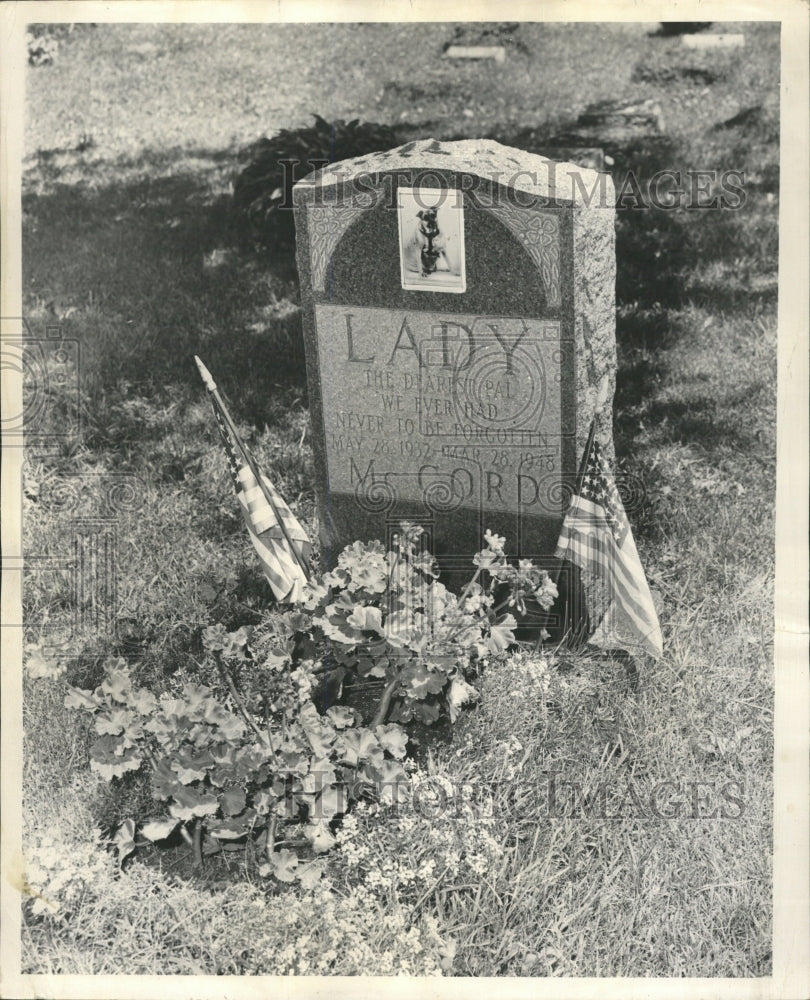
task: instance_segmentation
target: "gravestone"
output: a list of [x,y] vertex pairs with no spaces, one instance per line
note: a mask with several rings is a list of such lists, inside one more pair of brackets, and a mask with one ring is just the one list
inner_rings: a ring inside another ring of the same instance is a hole
[[422,141],[330,166],[301,180],[293,191],[322,548],[331,565],[343,547],[356,539],[389,541],[403,518],[422,524],[448,583],[470,578],[470,556],[480,548],[486,528],[507,537],[507,551],[549,566],[593,417],[602,448],[612,457],[612,399],[615,376],[615,314],[614,193],[608,175],[515,150],[488,140]]
[[503,46],[469,46],[451,45],[446,49],[444,54],[445,58],[458,59],[469,59],[473,60],[486,59],[492,59],[499,63],[504,63],[506,56],[506,52]]
[[690,34],[681,36],[682,44],[688,48],[701,49],[724,48],[733,48],[744,47],[745,43],[745,38],[744,34],[717,34],[695,35]]

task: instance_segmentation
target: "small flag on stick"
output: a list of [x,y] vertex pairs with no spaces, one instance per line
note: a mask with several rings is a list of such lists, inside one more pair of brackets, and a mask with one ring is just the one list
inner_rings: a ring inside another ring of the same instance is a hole
[[200,374],[209,392],[214,412],[226,452],[230,471],[249,534],[268,581],[277,599],[283,602],[294,602],[300,598],[303,585],[308,581],[311,544],[306,533],[270,481],[258,467],[243,443],[209,372],[199,358],[195,358]]
[[595,628],[588,641],[602,648],[618,648],[633,652],[645,651],[657,659],[662,655],[662,637],[658,618],[614,477],[595,440],[595,424],[592,424],[579,472],[576,490],[564,520],[555,555],[560,559],[567,559],[582,570],[582,582],[590,621]]

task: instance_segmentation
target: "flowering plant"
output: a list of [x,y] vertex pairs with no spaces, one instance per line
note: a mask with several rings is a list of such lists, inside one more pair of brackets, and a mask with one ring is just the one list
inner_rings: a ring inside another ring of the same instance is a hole
[[[239,659],[246,663],[251,657],[244,628],[232,633],[212,627],[204,638],[222,676],[222,694],[206,685],[185,684],[179,693],[158,698],[135,682],[130,668],[122,659],[106,661],[104,682],[93,691],[70,687],[64,704],[92,713],[97,737],[90,747],[91,769],[110,781],[146,767],[150,771],[153,797],[166,805],[161,815],[129,819],[120,825],[114,839],[122,859],[137,848],[136,835],[148,841],[163,841],[178,830],[193,847],[196,861],[240,842],[266,852],[267,863],[259,870],[284,882],[299,879],[306,884],[321,874],[317,866],[299,866],[298,857],[289,847],[307,847],[317,856],[335,844],[329,823],[346,810],[358,787],[384,785],[394,787],[406,779],[399,761],[405,756],[407,738],[397,725],[361,728],[353,708],[334,705],[322,716],[314,706],[304,668],[271,679],[276,704],[268,713],[260,702],[248,705],[234,682]],[[257,668],[279,674],[277,663],[267,662]]]
[[[284,613],[269,614],[263,628],[228,631],[220,624],[205,628],[200,676],[160,698],[137,684],[132,668],[122,659],[107,660],[103,682],[93,691],[70,687],[64,703],[93,715],[96,738],[90,748],[91,768],[110,781],[147,767],[155,799],[165,804],[160,815],[125,820],[114,837],[122,858],[135,849],[137,834],[149,841],[165,840],[177,830],[192,845],[198,865],[203,855],[243,844],[266,852],[260,871],[284,882],[315,883],[322,873],[316,859],[303,864],[294,848],[304,847],[316,856],[335,845],[334,820],[348,811],[350,802],[376,790],[383,803],[396,804],[408,778],[403,766],[408,739],[400,724],[416,719],[431,724],[444,715],[454,722],[462,707],[479,696],[471,681],[480,666],[514,642],[515,617],[506,608],[524,609],[529,595],[547,610],[557,593],[547,573],[524,559],[515,568],[506,561],[503,538],[486,531],[484,548],[474,556],[475,572],[459,598],[439,582],[435,559],[424,547],[423,529],[404,521],[389,552],[378,542],[356,542],[342,550],[335,568],[308,583],[300,602]],[[381,698],[368,724],[357,709],[343,703],[317,708],[313,689],[336,675],[382,688]],[[38,647],[32,648],[28,671],[34,676],[55,676]]]
[[558,593],[547,572],[522,559],[516,568],[507,563],[504,549],[505,539],[486,530],[484,548],[473,557],[476,572],[458,598],[439,582],[436,561],[424,547],[424,530],[404,520],[389,552],[378,541],[348,545],[339,556],[337,566],[306,586],[301,606],[310,618],[293,613],[295,642],[321,651],[327,669],[341,669],[360,678],[381,678],[386,682],[374,721],[378,725],[390,716],[393,721],[433,723],[444,713],[454,722],[462,706],[478,697],[469,681],[490,656],[504,652],[515,640],[516,618],[504,608],[513,607],[525,615],[527,597],[532,597],[547,611]]

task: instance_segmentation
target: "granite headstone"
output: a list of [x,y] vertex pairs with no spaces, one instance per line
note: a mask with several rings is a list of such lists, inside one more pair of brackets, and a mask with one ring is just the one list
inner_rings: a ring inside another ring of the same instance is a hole
[[345,545],[357,539],[389,541],[403,518],[423,524],[446,578],[469,577],[470,555],[479,549],[486,528],[507,537],[507,552],[548,563],[558,536],[578,464],[594,416],[602,448],[612,456],[612,399],[615,376],[615,275],[613,186],[606,174],[522,152],[488,140],[449,142],[422,140],[388,151],[337,163],[306,177],[293,189],[322,548],[331,564]]

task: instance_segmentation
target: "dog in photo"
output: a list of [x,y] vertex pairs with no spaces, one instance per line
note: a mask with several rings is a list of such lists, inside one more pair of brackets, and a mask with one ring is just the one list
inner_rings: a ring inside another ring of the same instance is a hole
[[418,273],[424,279],[433,274],[442,273],[458,274],[458,251],[455,245],[457,241],[452,234],[442,232],[439,223],[439,212],[437,207],[431,207],[418,210],[416,220],[411,237],[405,248],[407,265],[409,271]]

